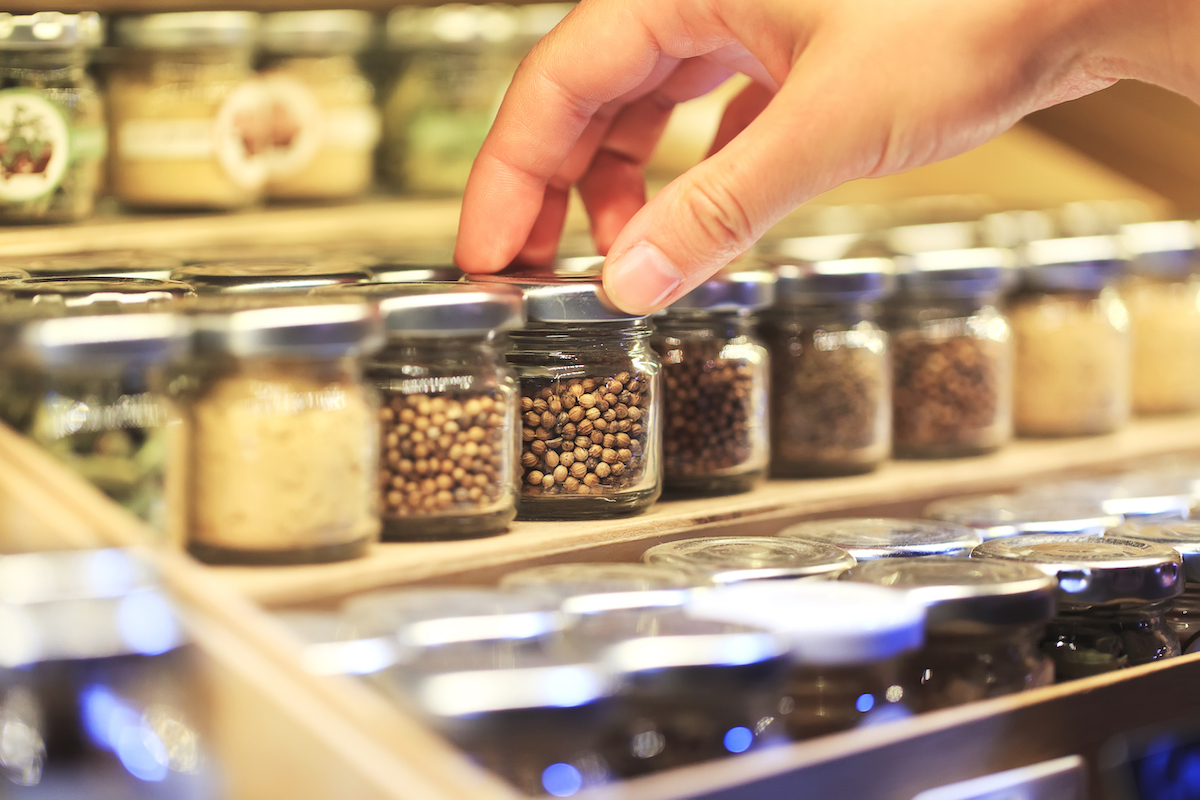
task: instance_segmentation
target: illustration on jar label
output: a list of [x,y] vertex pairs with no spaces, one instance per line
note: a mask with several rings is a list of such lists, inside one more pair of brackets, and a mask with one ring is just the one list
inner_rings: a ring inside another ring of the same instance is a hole
[[295,174],[310,164],[326,136],[321,104],[306,85],[295,79],[282,75],[273,75],[264,80],[268,99],[269,137],[269,173],[276,178]]
[[264,184],[267,178],[271,137],[267,95],[260,81],[250,81],[241,85],[228,96],[218,112],[213,133],[217,159],[230,178],[237,184],[246,188],[257,188]]
[[67,122],[62,113],[56,106],[35,93],[23,90],[0,91],[0,201],[25,201],[43,196],[53,191],[60,183],[66,170],[70,156],[70,136]]

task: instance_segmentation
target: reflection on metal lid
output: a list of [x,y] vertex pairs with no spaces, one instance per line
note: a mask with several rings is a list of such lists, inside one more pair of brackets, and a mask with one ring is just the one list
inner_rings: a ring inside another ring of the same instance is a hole
[[939,555],[967,555],[980,541],[979,534],[970,528],[952,523],[936,521],[887,518],[842,518],[806,522],[788,527],[779,533],[780,538],[822,542],[842,548],[859,560],[904,556]]

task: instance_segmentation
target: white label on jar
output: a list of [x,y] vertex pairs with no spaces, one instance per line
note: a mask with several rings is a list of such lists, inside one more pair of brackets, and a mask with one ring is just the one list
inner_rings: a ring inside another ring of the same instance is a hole
[[70,158],[70,134],[66,119],[57,107],[36,93],[21,89],[0,90],[0,202],[21,202],[41,197],[53,191],[61,182]]
[[275,74],[265,79],[265,85],[269,96],[270,154],[270,174],[278,178],[297,173],[309,164],[317,152],[324,138],[323,113],[319,102],[310,90],[300,81],[285,75]]
[[215,123],[211,118],[197,119],[150,119],[130,120],[123,123],[117,134],[117,146],[120,157],[127,160],[189,160],[210,158],[214,151],[214,133]]
[[251,80],[241,85],[228,96],[218,112],[214,130],[214,145],[218,161],[231,179],[244,188],[257,188],[265,183],[269,166],[270,128],[267,111],[268,99],[261,81]]
[[379,141],[381,130],[381,124],[379,112],[375,107],[367,105],[329,109],[326,114],[326,141],[329,145],[347,149],[372,150]]

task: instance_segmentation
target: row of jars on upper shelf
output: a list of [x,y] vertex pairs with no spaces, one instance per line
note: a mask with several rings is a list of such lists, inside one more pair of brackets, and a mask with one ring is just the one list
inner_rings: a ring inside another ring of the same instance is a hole
[[381,27],[370,13],[350,10],[256,13],[239,11],[169,13],[115,18],[106,33],[99,15],[44,12],[26,16],[3,15],[0,34],[0,222],[70,222],[92,215],[98,196],[108,193],[130,208],[234,210],[263,200],[337,200],[360,196],[371,187],[377,167],[388,186],[407,194],[459,193],[513,71],[523,54],[569,10],[572,4],[536,4],[517,8],[496,4],[397,9]]

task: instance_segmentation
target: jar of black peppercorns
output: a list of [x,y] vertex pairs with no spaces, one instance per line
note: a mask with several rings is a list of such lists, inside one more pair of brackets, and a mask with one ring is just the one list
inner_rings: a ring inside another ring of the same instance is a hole
[[764,332],[771,358],[771,472],[778,477],[820,476],[869,472],[890,455],[891,417],[888,337],[878,322],[879,303],[894,289],[893,261],[883,258],[856,258],[815,262],[790,257],[786,240],[766,259],[776,265],[776,305],[764,315]]
[[769,451],[766,414],[768,385],[768,353],[755,334],[756,312],[772,304],[774,276],[764,271],[733,272],[700,285],[656,318],[656,333],[651,342],[663,360],[663,474],[666,490],[712,495],[748,491],[760,480],[767,466]]
[[516,285],[524,291],[528,324],[512,333],[507,357],[519,380],[522,445],[518,513],[520,518],[567,519],[600,518],[635,513],[649,507],[661,493],[660,381],[661,362],[648,343],[652,329],[646,319],[621,312],[609,303],[598,277],[591,271],[562,268],[555,273],[511,273],[472,277],[472,281]]
[[503,286],[420,283],[366,283],[324,287],[313,294],[365,297],[379,302],[388,336],[388,345],[365,364],[365,376],[381,392],[380,501],[384,539],[393,541],[473,538],[501,533],[516,516],[516,383],[503,355],[507,331],[523,322],[523,300],[519,290]]
[[898,457],[937,458],[975,455],[993,451],[1012,439],[1012,337],[1008,321],[996,304],[1001,294],[1011,286],[1013,276],[1011,252],[997,249],[977,248],[912,254],[900,276],[898,293],[888,307],[893,363],[893,450]]

